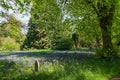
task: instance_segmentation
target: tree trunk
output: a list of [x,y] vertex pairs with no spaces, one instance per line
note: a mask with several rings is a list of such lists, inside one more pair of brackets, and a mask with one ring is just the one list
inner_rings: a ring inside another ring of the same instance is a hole
[[79,44],[78,41],[78,34],[77,33],[73,33],[72,36],[72,38],[74,42],[76,49],[77,49],[79,45],[77,44]]
[[95,43],[96,49],[100,48],[100,40],[97,36],[96,39],[96,45]]
[[103,47],[101,56],[104,57],[112,57],[116,56],[116,53],[112,43],[111,32],[112,23],[113,21],[114,11],[112,8],[109,12],[109,15],[105,14],[104,16],[100,16],[99,20],[100,22],[100,26],[102,33],[102,35]]
[[78,49],[78,42],[75,40],[73,40],[75,45],[75,48]]
[[[101,56],[104,57],[108,57],[112,56],[112,54],[114,50],[111,37],[111,26],[108,27],[107,25],[104,25],[101,23],[102,37],[103,44],[103,48]],[[103,26],[104,26],[104,27],[103,28]]]
[[101,54],[101,56],[106,57],[113,57],[117,55],[115,51],[112,43],[111,34],[111,30],[113,19],[115,13],[116,5],[119,0],[111,0],[105,1],[107,0],[99,0],[101,1],[98,0],[97,5],[97,6],[93,4],[91,0],[87,0],[90,5],[91,3],[91,5],[95,11],[99,20],[99,24],[102,32],[103,48]]
[[102,34],[103,48],[101,54],[102,57],[113,57],[117,55],[117,53],[114,48],[112,42],[111,33],[111,29],[113,21],[113,18],[115,13],[116,5],[117,1],[115,0],[110,0],[109,3],[104,0],[102,0],[102,1],[97,3],[97,7],[96,9],[94,5],[92,5],[94,9],[95,10],[99,20],[99,24],[102,32]]

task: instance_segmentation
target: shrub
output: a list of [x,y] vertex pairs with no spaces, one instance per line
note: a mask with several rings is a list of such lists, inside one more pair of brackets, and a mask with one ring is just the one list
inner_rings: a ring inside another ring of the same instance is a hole
[[10,51],[15,50],[19,50],[20,48],[20,44],[19,44],[13,39],[9,37],[5,38],[1,38],[0,41],[0,50],[4,50],[2,51],[6,50]]
[[73,45],[73,43],[72,39],[68,38],[62,38],[60,39],[59,39],[52,44],[52,49],[59,50],[68,50],[72,49]]

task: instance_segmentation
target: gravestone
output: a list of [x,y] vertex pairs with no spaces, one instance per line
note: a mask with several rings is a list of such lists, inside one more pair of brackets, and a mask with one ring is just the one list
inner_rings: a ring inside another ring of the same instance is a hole
[[35,72],[38,72],[39,71],[39,67],[40,65],[38,60],[35,60]]

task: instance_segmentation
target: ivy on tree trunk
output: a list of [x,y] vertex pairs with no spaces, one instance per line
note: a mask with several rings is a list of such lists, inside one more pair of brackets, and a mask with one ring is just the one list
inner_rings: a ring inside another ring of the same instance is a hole
[[113,57],[117,55],[117,53],[114,48],[112,42],[111,33],[111,29],[113,21],[114,13],[115,15],[116,4],[116,0],[109,0],[109,2],[108,2],[104,0],[98,1],[96,6],[89,0],[89,4],[91,4],[97,15],[99,22],[100,27],[102,32],[102,36],[103,46],[102,51],[100,53],[101,57]]

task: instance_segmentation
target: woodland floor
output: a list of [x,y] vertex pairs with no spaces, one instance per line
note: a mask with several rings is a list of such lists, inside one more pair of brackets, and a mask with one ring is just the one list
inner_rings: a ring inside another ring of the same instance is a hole
[[[1,63],[0,70],[0,80],[38,80],[107,80],[110,78],[120,75],[120,59],[118,58],[115,59],[110,61],[104,60],[99,59],[94,57],[94,54],[96,53],[89,51],[48,51],[34,52],[22,51],[18,51],[16,52],[11,52],[1,53],[0,56],[0,65]],[[36,74],[34,70],[34,66],[36,58],[40,63],[40,72],[39,72]]]

